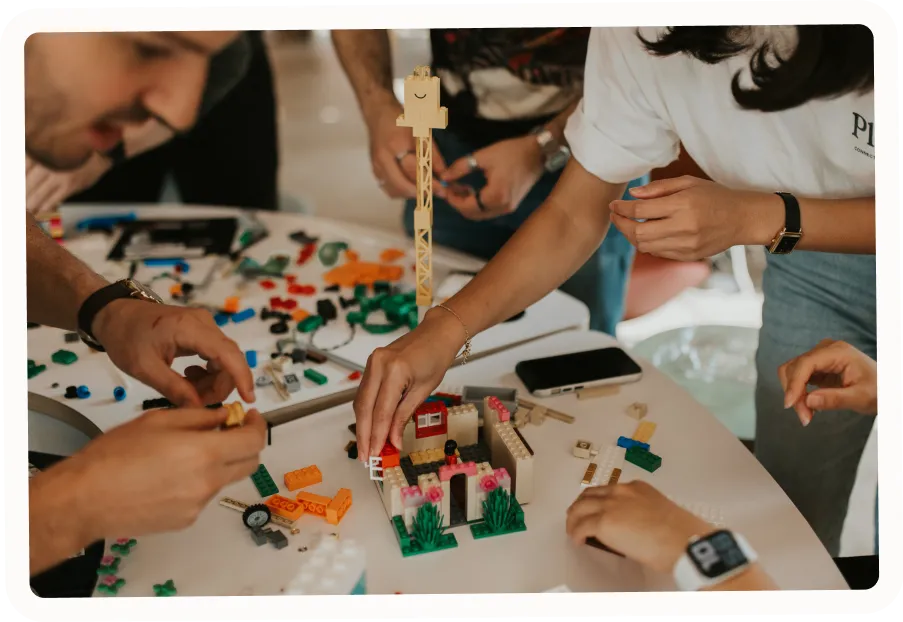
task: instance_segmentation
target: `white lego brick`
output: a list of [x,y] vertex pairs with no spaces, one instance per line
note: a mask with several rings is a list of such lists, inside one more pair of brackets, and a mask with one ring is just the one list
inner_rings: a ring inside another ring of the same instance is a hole
[[380,493],[384,506],[389,517],[399,516],[404,514],[404,508],[401,496],[401,489],[409,486],[401,466],[384,469],[384,478],[381,485],[376,481],[376,485]]
[[615,445],[608,445],[603,450],[596,460],[598,466],[592,481],[588,486],[606,485],[610,478],[614,469],[617,468],[623,470],[626,456],[626,449]]
[[300,571],[287,585],[284,593],[290,595],[346,595],[366,593],[366,551],[352,540],[337,540],[330,538],[323,538],[317,547],[305,553],[301,559],[302,566]]
[[515,497],[520,504],[529,503],[533,495],[533,457],[522,442],[509,421],[497,423],[489,429],[490,435],[490,448],[493,465],[497,468],[502,467],[507,470],[512,480],[512,488]]
[[457,445],[461,447],[472,445],[478,442],[479,417],[477,408],[472,404],[465,404],[460,406],[455,406],[448,409],[448,417],[447,421],[448,427],[448,438],[456,441]]

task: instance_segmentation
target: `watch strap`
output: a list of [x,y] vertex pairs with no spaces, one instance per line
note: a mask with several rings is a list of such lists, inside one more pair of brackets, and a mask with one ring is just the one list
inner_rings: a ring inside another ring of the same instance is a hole
[[781,198],[784,204],[785,210],[785,220],[784,231],[797,234],[801,233],[801,216],[800,207],[797,199],[793,194],[785,192],[776,192],[775,194]]
[[82,303],[77,316],[78,329],[86,343],[95,350],[104,351],[91,329],[95,317],[102,309],[115,300],[132,297],[133,290],[123,281],[119,281],[101,288],[93,293]]
[[726,580],[743,572],[751,565],[757,561],[757,555],[746,539],[742,535],[731,532],[732,537],[747,560],[745,564],[717,577],[709,578],[702,575],[691,560],[688,552],[684,553],[675,565],[673,575],[677,588],[681,591],[696,591],[719,584]]

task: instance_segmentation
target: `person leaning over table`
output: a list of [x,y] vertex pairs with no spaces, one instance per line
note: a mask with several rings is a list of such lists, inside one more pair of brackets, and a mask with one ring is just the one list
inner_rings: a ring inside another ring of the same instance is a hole
[[[274,96],[271,71],[261,33],[254,31],[241,34],[212,57],[201,102],[198,123],[188,131],[176,131],[159,118],[152,118],[138,126],[125,128],[123,141],[108,153],[95,153],[84,165],[72,170],[54,170],[26,156],[26,210],[37,216],[54,211],[63,203],[155,203],[160,199],[167,171],[173,174],[181,199],[187,203],[276,210],[277,206],[277,176],[278,162]],[[141,53],[150,56],[159,55],[161,51],[151,48]]]
[[[829,336],[839,337],[875,357],[875,250],[873,48],[872,33],[865,26],[601,28],[591,32],[582,102],[568,121],[566,134],[573,156],[551,195],[475,278],[443,306],[429,310],[419,328],[371,354],[355,403],[361,459],[379,451],[387,438],[398,445],[405,420],[438,384],[459,350],[470,338],[535,302],[573,274],[597,248],[612,222],[643,252],[672,259],[689,260],[712,256],[735,245],[767,245],[772,250],[764,277],[763,321],[758,352],[756,455],[804,515],[832,556],[838,553],[841,530],[858,463],[873,421],[845,410],[826,412],[805,429],[786,417],[783,392],[773,372],[785,361]],[[631,191],[636,201],[619,201],[627,181],[676,159],[681,144],[713,182],[687,177],[660,180]]]
[[[432,242],[485,259],[493,257],[552,191],[569,156],[564,127],[580,98],[590,28],[486,28],[482,29],[430,29],[433,68],[441,83],[440,103],[448,109],[448,129],[433,131],[433,170],[441,182],[451,183],[447,188],[434,181]],[[415,139],[410,128],[395,125],[402,108],[393,91],[390,40],[387,30],[336,30],[331,33],[336,51],[354,90],[368,129],[372,168],[384,192],[392,198],[405,198],[404,226],[413,238],[416,183]],[[583,301],[590,310],[590,328],[613,335],[624,314],[627,285],[634,255],[633,247],[617,229],[610,229],[602,243],[562,285],[561,290]],[[627,185],[633,187],[649,181],[645,170]]]
[[[253,409],[242,427],[215,433],[226,418],[225,409],[206,409],[204,405],[222,401],[236,388],[244,402],[255,401],[253,378],[241,350],[217,328],[209,312],[165,305],[149,290],[131,281],[110,284],[44,234],[29,214],[26,218],[28,320],[66,330],[78,330],[88,345],[105,349],[112,362],[126,373],[162,393],[180,409],[151,411],[106,433],[69,458],[30,479],[29,496],[30,570],[32,576],[57,564],[98,539],[128,535],[132,536],[187,527],[222,486],[248,476],[256,469],[266,436],[264,419]],[[159,33],[59,33],[31,35],[25,45],[25,149],[31,159],[54,170],[72,170],[118,145],[126,129],[155,116],[177,131],[185,131],[195,122],[210,58],[239,36],[233,32],[163,32]],[[207,365],[187,367],[184,378],[170,368],[175,358],[197,354]]]

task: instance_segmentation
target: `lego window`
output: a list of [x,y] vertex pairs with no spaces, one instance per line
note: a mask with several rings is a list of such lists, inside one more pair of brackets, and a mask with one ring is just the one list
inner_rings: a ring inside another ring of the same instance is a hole
[[437,426],[441,425],[441,412],[436,413],[429,414],[429,426]]
[[424,428],[429,426],[429,415],[424,414],[418,416],[418,421],[417,426],[420,428]]

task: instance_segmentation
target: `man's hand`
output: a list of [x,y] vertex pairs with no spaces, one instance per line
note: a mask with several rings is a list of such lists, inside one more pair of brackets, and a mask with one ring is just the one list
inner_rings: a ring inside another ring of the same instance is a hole
[[777,231],[784,218],[783,204],[780,198],[772,194],[732,190],[716,183],[688,176],[658,180],[630,190],[635,200],[616,200],[610,204],[612,222],[640,252],[666,258],[684,261],[694,261],[716,255],[735,245],[754,244],[771,237]]
[[450,191],[440,196],[467,218],[474,220],[491,219],[514,212],[522,201],[544,172],[541,150],[534,136],[527,136],[501,141],[475,152],[470,156],[456,160],[439,178],[445,182],[454,182],[471,173],[471,156],[488,181],[479,194],[479,203],[476,195],[472,193],[461,196]]
[[66,199],[91,186],[111,167],[111,161],[96,153],[80,168],[70,171],[53,171],[36,162],[26,155],[26,210],[36,217],[56,210]]
[[[176,405],[186,407],[199,407],[223,401],[236,387],[243,401],[250,403],[255,401],[253,378],[245,357],[237,344],[222,333],[207,310],[190,309],[129,299],[113,301],[99,312],[92,327],[94,334],[106,351],[114,364],[131,376],[154,388]],[[197,355],[207,362],[206,368],[195,365],[186,369],[186,378],[171,369],[174,358]]]
[[30,487],[30,506],[32,574],[42,571],[98,539],[142,535],[186,528],[194,523],[201,511],[225,485],[247,477],[257,468],[266,437],[266,423],[256,410],[250,410],[241,427],[216,430],[227,418],[226,409],[154,410],[105,433],[78,453],[33,478]]
[[603,544],[633,560],[660,572],[670,573],[688,545],[690,537],[706,535],[714,531],[714,527],[673,503],[649,484],[641,481],[634,481],[629,483],[587,488],[568,509],[566,527],[568,535],[575,544],[583,546],[587,538],[594,537]]
[[[416,166],[417,160],[415,139],[410,128],[397,126],[395,122],[404,109],[394,99],[378,109],[368,124],[370,143],[370,154],[373,173],[384,192],[391,198],[414,198],[416,194]],[[434,176],[445,171],[445,163],[434,141],[433,143],[432,160]],[[440,196],[441,188],[434,188],[435,193]]]
[[[785,408],[793,407],[803,425],[808,425],[816,410],[852,410],[861,414],[869,415],[877,413],[877,363],[867,355],[845,342],[826,339],[813,349],[783,364],[778,370],[779,379],[785,392]],[[810,392],[806,391],[809,384],[820,388]]]

